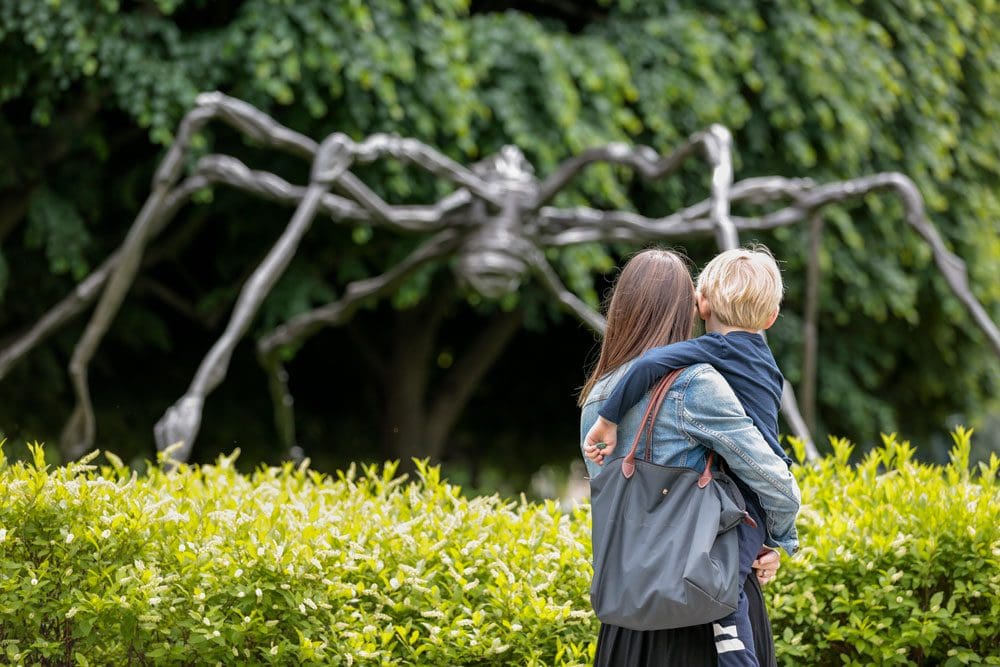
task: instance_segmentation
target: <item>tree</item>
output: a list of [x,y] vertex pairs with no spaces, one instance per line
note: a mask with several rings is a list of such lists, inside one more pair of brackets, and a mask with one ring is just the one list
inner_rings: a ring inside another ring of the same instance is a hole
[[[498,13],[490,3],[391,1],[377,3],[156,1],[124,6],[116,2],[21,3],[0,0],[1,151],[12,158],[0,170],[0,278],[8,279],[1,330],[14,333],[116,248],[143,198],[159,151],[198,92],[217,88],[248,100],[304,134],[322,136],[335,128],[357,137],[381,130],[416,136],[467,163],[509,142],[520,145],[541,174],[588,146],[619,140],[666,149],[715,120],[734,128],[738,174],[811,175],[821,182],[890,169],[913,174],[947,240],[969,263],[976,294],[996,316],[1000,304],[997,178],[997,78],[988,64],[996,57],[997,11],[964,3],[882,3],[875,8],[825,0],[820,12],[797,2],[757,7],[756,3],[623,2],[594,4],[524,3],[525,12]],[[973,418],[989,411],[999,373],[981,336],[967,326],[959,306],[933,272],[927,251],[909,231],[901,231],[899,209],[873,197],[860,208],[827,216],[820,256],[819,429],[863,438],[876,430],[931,431],[957,410]],[[220,190],[208,220],[203,207],[184,210],[178,228],[150,251],[143,279],[111,333],[138,353],[183,348],[189,327],[217,328],[244,275],[274,235],[275,208],[254,207]],[[352,278],[380,271],[407,249],[407,238],[380,239],[361,226],[351,232],[321,230],[266,306],[259,327],[311,307]],[[393,368],[391,353],[411,361],[427,397],[442,350],[441,342],[423,345],[390,320],[421,321],[415,309],[464,315],[463,296],[427,271],[405,286],[392,305],[357,326],[396,331],[395,353],[372,345],[371,363]],[[590,171],[563,203],[581,199],[653,213],[689,202],[707,188],[701,175],[651,187],[609,168]],[[761,236],[787,263],[788,299],[772,341],[786,374],[797,384],[802,363],[796,313],[801,312],[808,233],[798,228]],[[38,383],[7,409],[38,409],[59,416],[69,403],[61,372],[74,336],[69,331],[19,370],[18,384]],[[596,304],[593,269],[607,270],[629,249],[592,247],[556,259],[572,289]],[[416,173],[394,168],[367,174],[387,199],[432,200],[436,186]],[[412,400],[419,393],[380,381],[385,425],[406,395],[411,415],[427,412]],[[219,130],[208,134],[203,148],[238,153],[250,164],[264,154]],[[554,316],[530,289],[514,304],[538,328]],[[283,162],[267,166],[296,183],[304,179],[300,166]],[[99,353],[107,368],[124,367],[109,343]],[[145,400],[161,409],[176,392],[163,389]],[[355,338],[377,340],[370,330],[358,330]],[[689,246],[698,260],[709,246]],[[192,369],[197,355],[176,360]]]

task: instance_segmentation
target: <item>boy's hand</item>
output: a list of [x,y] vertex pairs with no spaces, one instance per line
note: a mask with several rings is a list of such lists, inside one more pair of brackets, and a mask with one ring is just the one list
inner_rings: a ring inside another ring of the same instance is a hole
[[587,433],[584,444],[584,455],[599,465],[603,465],[605,458],[611,454],[617,443],[617,425],[599,416],[595,423]]

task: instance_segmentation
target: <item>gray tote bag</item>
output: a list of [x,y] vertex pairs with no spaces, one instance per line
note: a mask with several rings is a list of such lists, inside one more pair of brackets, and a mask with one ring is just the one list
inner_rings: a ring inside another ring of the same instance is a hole
[[[711,470],[713,453],[709,453],[703,473],[686,467],[666,467],[651,462],[653,426],[663,399],[680,370],[671,372],[655,389],[642,423],[627,456],[606,462],[602,473],[591,479],[592,532],[594,577],[591,588],[591,603],[600,622],[635,630],[656,630],[691,626],[717,620],[736,610],[738,598],[739,547],[736,527],[747,515],[742,497],[729,477]],[[644,461],[634,459],[641,437],[646,436]]]

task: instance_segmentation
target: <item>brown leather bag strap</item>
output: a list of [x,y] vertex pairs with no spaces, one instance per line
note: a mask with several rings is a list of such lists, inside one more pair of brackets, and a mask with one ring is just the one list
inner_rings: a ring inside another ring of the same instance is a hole
[[667,393],[680,371],[674,370],[658,384],[655,392],[651,399],[651,404],[654,406],[644,425],[645,436],[644,460],[648,462],[652,461],[652,447],[656,422],[658,414]]
[[710,450],[707,457],[705,467],[702,474],[699,478],[698,483],[698,488],[703,489],[713,480],[713,475],[711,470],[711,466],[714,456],[714,451]]
[[655,388],[652,393],[649,404],[631,447],[622,464],[622,474],[629,479],[634,473],[636,451],[641,438],[648,433],[646,440],[645,457],[647,461],[651,459],[651,452],[653,441],[653,432],[656,419],[663,400],[671,386],[683,369],[677,369],[670,372]]

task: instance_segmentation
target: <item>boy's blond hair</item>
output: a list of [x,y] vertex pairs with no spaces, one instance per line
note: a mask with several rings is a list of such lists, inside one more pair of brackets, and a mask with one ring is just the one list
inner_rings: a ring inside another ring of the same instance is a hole
[[779,268],[771,252],[764,245],[755,245],[750,247],[730,250],[720,253],[707,264],[698,277],[696,290],[709,304],[718,321],[723,325],[757,331],[767,328],[779,307],[783,293],[783,284]]

